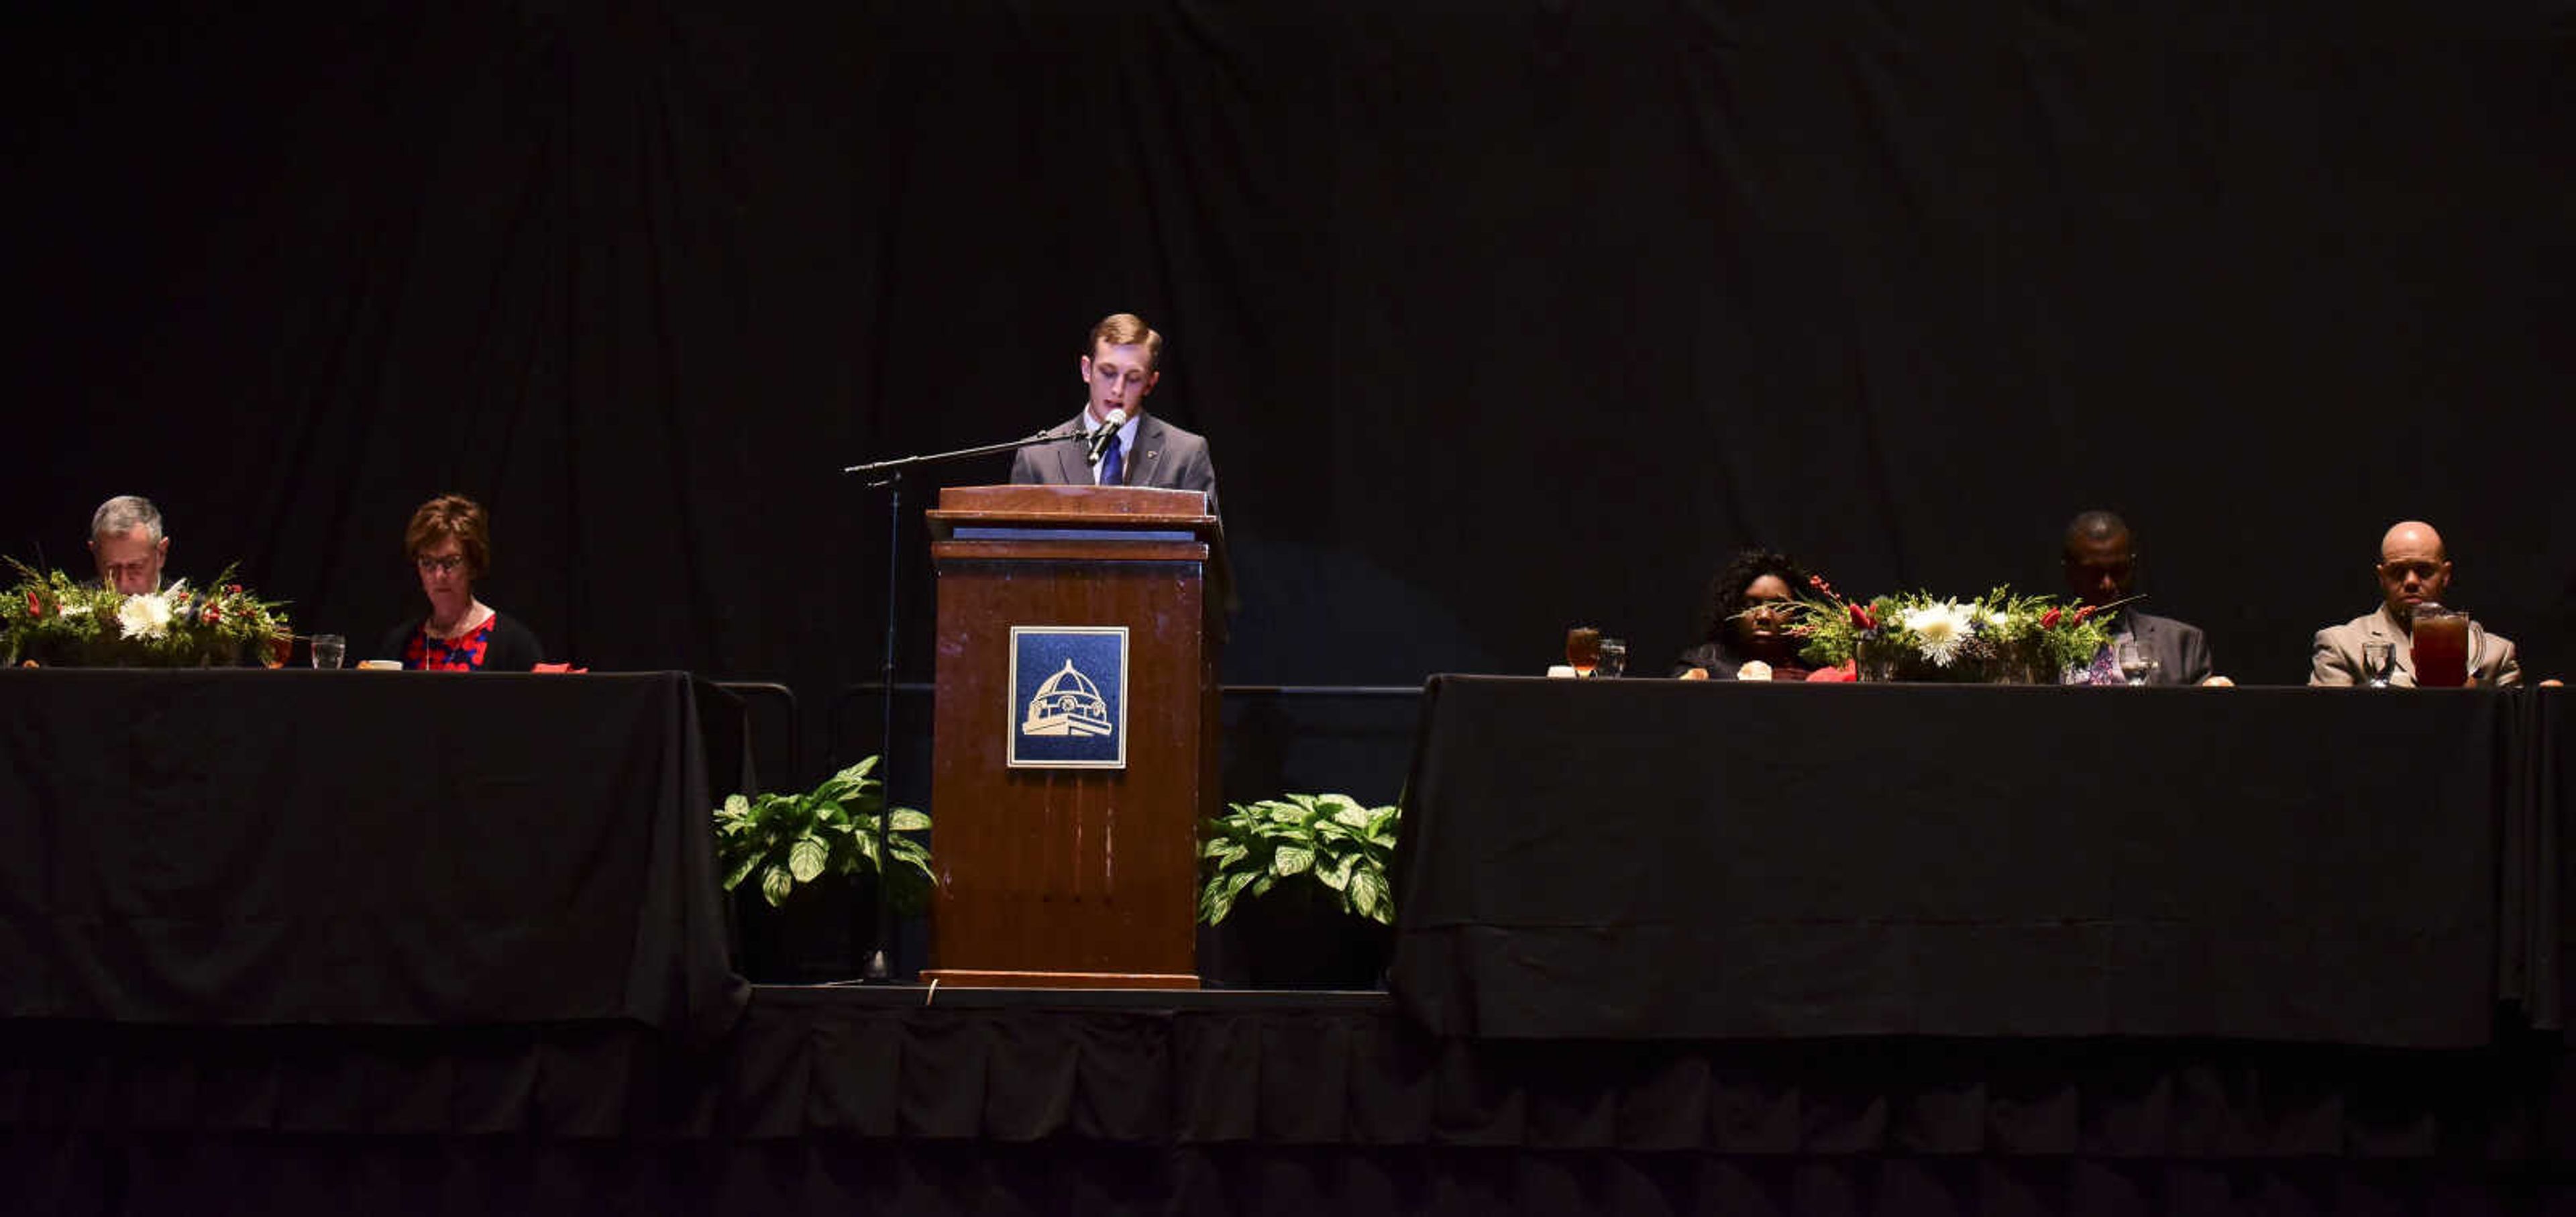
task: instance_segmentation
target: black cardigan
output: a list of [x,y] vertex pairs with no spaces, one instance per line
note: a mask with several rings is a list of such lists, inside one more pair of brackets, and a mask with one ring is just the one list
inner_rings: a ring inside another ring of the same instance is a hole
[[[492,623],[492,634],[480,671],[528,671],[544,659],[543,648],[533,632],[513,618],[496,611]],[[367,658],[401,660],[413,636],[426,625],[426,614],[414,618],[386,634],[376,654]]]

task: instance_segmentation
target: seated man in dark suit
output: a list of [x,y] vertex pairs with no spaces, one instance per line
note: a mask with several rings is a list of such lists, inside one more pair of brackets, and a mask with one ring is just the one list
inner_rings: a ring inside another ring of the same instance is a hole
[[[1201,490],[1210,515],[1218,512],[1216,479],[1205,438],[1145,413],[1144,400],[1158,382],[1163,337],[1135,315],[1121,313],[1102,319],[1091,331],[1089,348],[1079,365],[1090,396],[1083,412],[1047,434],[1093,438],[1034,445],[1018,450],[1009,479],[1015,484],[1072,485],[1126,485]],[[1098,435],[1114,416],[1120,419],[1113,436]]]
[[[2114,641],[2083,673],[2078,683],[2124,684],[2113,657],[2120,642],[2133,640],[2157,662],[2148,683],[2169,685],[2232,684],[2223,677],[2212,677],[2212,662],[2204,632],[2197,627],[2123,606],[2112,610]],[[2062,565],[2069,593],[2098,610],[2132,598],[2137,572],[2137,554],[2131,530],[2120,517],[2106,510],[2081,512],[2065,528]]]

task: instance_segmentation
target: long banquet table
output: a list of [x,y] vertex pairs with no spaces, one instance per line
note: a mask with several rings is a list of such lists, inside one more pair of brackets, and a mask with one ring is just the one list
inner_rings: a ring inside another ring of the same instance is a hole
[[2457,691],[1789,685],[1437,676],[1428,684],[1397,862],[1398,938],[1389,986],[1415,1017],[1440,1034],[1509,1038],[1690,1038],[1851,1036],[2216,1037],[2433,1048],[2487,1044],[2502,1024],[2557,1024],[2559,823],[2570,807],[2558,770],[2569,749],[2557,690]]
[[512,675],[289,670],[115,671],[17,670],[0,678],[0,1018],[207,1026],[318,1024],[380,1027],[625,1021],[698,1040],[721,1032],[739,1013],[747,991],[728,965],[708,828],[708,784],[699,703],[687,674]]

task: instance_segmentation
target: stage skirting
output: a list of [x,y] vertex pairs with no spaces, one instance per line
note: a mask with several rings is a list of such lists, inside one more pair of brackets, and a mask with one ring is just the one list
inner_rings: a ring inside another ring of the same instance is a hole
[[0,1052],[0,1170],[34,1213],[1085,1213],[1796,1214],[2534,1212],[2563,1194],[2567,1095],[2553,1039],[2454,1052],[2215,1042],[1892,1039],[1718,1042],[1493,1042],[1427,1035],[1381,995],[1202,994],[1179,1006],[1121,993],[1089,1002],[987,991],[760,989],[728,1038],[694,1050],[641,1027],[274,1029],[16,1024]]

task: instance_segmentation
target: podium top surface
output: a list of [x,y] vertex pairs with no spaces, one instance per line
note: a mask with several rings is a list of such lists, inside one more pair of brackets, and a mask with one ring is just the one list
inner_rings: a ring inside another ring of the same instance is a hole
[[1214,593],[1207,601],[1209,638],[1221,644],[1225,633],[1225,618],[1235,610],[1236,601],[1221,519],[1206,512],[1206,495],[1201,491],[1145,487],[1017,484],[941,488],[938,506],[924,514],[934,542],[950,542],[960,530],[1023,529],[1129,533],[1186,533],[1190,541],[1206,546],[1207,575]]
[[1074,527],[1129,529],[1134,528],[1185,529],[1208,540],[1222,535],[1219,519],[1206,513],[1204,493],[1194,490],[1116,486],[1052,485],[995,485],[942,488],[937,508],[928,513],[934,533],[943,537],[959,525],[1014,523]]

